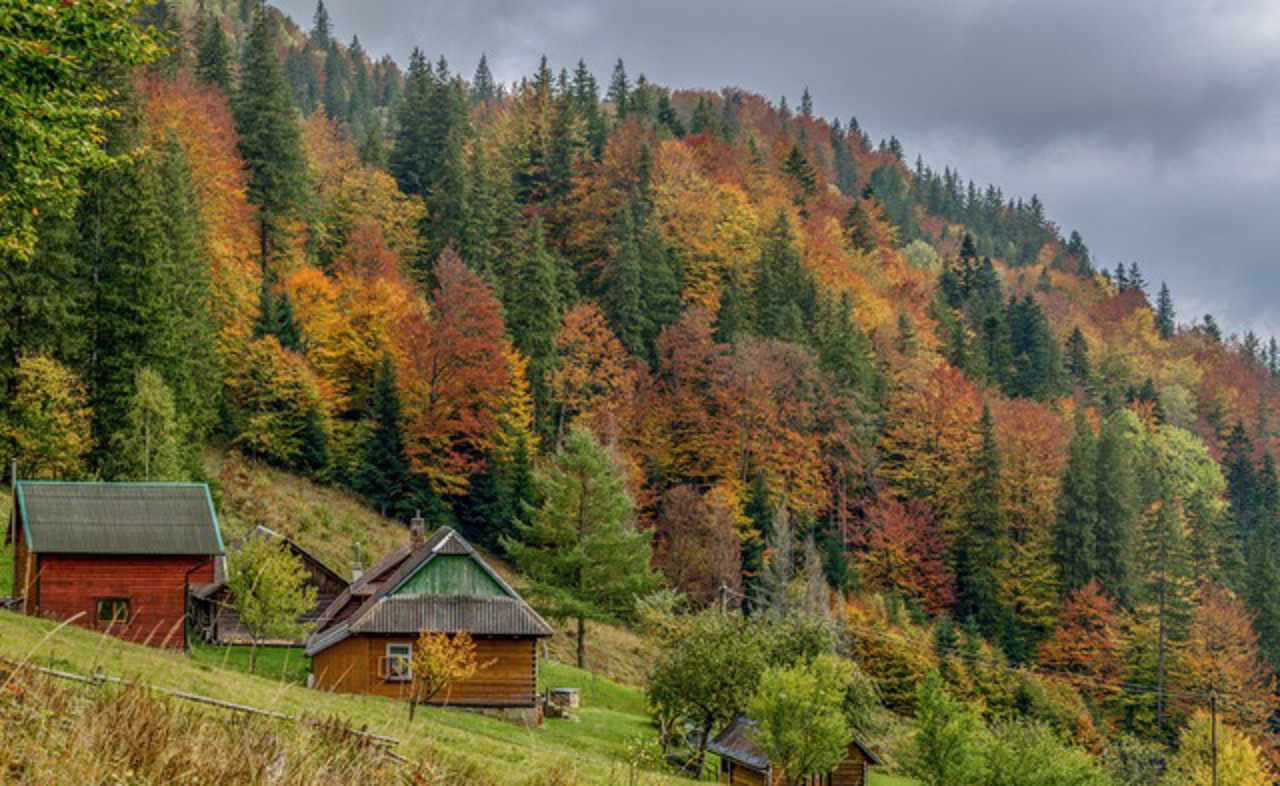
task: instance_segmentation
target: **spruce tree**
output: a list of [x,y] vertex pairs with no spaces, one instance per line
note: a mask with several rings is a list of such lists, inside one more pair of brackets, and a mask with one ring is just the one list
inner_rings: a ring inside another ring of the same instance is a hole
[[843,391],[869,395],[874,387],[875,368],[870,340],[854,320],[852,302],[848,292],[842,292],[838,301],[824,300],[815,332],[815,341],[821,367]]
[[957,541],[955,558],[957,589],[956,609],[959,616],[974,619],[987,636],[994,637],[1001,632],[1000,627],[1004,616],[1000,601],[1000,594],[996,571],[1004,550],[1005,529],[1000,499],[1000,458],[995,439],[994,426],[989,406],[985,405],[979,424],[981,443],[972,460],[970,480],[963,514],[964,528]]
[[1058,516],[1055,532],[1054,560],[1059,569],[1061,591],[1065,598],[1086,585],[1096,574],[1096,551],[1095,536],[1098,525],[1097,464],[1097,448],[1092,426],[1081,407],[1075,411],[1075,430],[1070,444],[1068,462],[1063,478],[1058,504]]
[[1227,496],[1237,532],[1243,542],[1250,542],[1252,530],[1261,510],[1261,487],[1253,461],[1254,445],[1241,420],[1237,419],[1225,440],[1222,462],[1227,486]]
[[794,317],[798,313],[803,323],[801,327],[807,330],[816,314],[816,285],[804,265],[802,257],[796,248],[793,229],[785,213],[781,209],[767,234],[757,261],[754,285],[755,324],[757,333],[766,337],[783,337],[793,340],[802,340],[805,336],[783,335],[795,331]]
[[1174,330],[1175,311],[1171,293],[1166,283],[1162,282],[1157,301],[1157,308],[1154,317],[1154,324],[1161,338],[1167,340],[1172,337]]
[[1080,328],[1076,325],[1069,336],[1066,345],[1066,352],[1065,367],[1074,384],[1085,390],[1089,389],[1091,382],[1091,369],[1088,344]]
[[496,97],[496,86],[487,61],[487,57],[483,52],[474,73],[470,89],[469,99],[472,104],[482,103]]
[[631,617],[636,599],[657,585],[657,577],[650,571],[650,533],[635,527],[631,520],[633,504],[626,490],[625,475],[607,450],[585,428],[575,425],[547,468],[536,476],[542,502],[540,507],[525,506],[515,537],[504,539],[504,547],[531,581],[530,595],[543,611],[554,618],[575,620],[577,627],[577,664],[586,669],[585,620],[616,620]]
[[616,118],[620,119],[626,116],[630,109],[630,86],[623,61],[619,58],[615,65],[606,95],[606,100],[613,104]]
[[1137,464],[1142,460],[1136,445],[1137,434],[1143,427],[1131,412],[1122,409],[1104,420],[1098,448],[1098,482],[1097,525],[1095,536],[1097,574],[1104,589],[1123,606],[1130,607],[1135,599],[1135,556],[1138,520],[1141,503]]
[[201,18],[197,32],[197,51],[196,74],[202,81],[221,88],[225,94],[230,94],[232,86],[231,53],[225,32],[219,18],[209,11]]
[[234,106],[240,153],[249,172],[248,199],[259,208],[261,260],[265,271],[268,260],[283,239],[284,222],[295,215],[303,195],[305,176],[305,166],[295,114],[283,68],[276,54],[275,23],[267,10],[260,8],[254,15],[240,70],[240,82]]
[[328,49],[332,41],[332,28],[329,16],[323,0],[318,0],[313,17],[313,26],[311,32],[311,39],[322,51]]
[[432,181],[434,163],[430,156],[431,112],[431,100],[434,90],[435,76],[423,53],[416,47],[411,54],[405,78],[404,94],[399,104],[396,120],[396,132],[389,158],[389,169],[402,192],[421,196],[427,193]]
[[383,516],[408,514],[404,507],[408,490],[409,464],[403,441],[403,423],[398,395],[396,390],[394,366],[389,355],[384,354],[378,368],[367,415],[373,426],[364,446],[360,463],[354,478],[354,488],[380,510]]
[[649,332],[649,316],[644,307],[644,278],[643,263],[634,225],[634,212],[630,204],[625,204],[616,211],[612,229],[614,250],[604,276],[601,298],[603,309],[615,334],[629,353],[639,356],[644,354],[646,336]]
[[874,251],[876,247],[876,241],[870,219],[860,200],[855,198],[851,206],[844,216],[842,224],[852,248],[863,253]]
[[1260,485],[1260,512],[1248,544],[1247,572],[1244,596],[1249,609],[1255,616],[1254,626],[1258,633],[1261,650],[1272,670],[1280,670],[1280,584],[1275,578],[1280,567],[1280,482],[1277,478],[1276,463],[1270,453],[1265,453],[1259,473]]
[[505,290],[507,326],[516,346],[529,361],[530,386],[535,405],[536,430],[549,429],[550,377],[555,361],[554,339],[560,325],[561,305],[557,271],[559,266],[554,254],[547,250],[541,220],[535,219],[526,232],[523,250],[512,279],[520,284]]

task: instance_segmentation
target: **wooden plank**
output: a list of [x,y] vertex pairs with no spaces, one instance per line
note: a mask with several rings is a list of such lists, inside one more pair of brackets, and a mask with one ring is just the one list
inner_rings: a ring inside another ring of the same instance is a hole
[[[84,627],[108,631],[121,638],[172,647],[182,647],[185,639],[186,587],[188,581],[199,582],[213,580],[213,568],[208,558],[203,556],[140,556],[44,555],[40,561],[40,589],[36,614],[56,619],[64,619],[83,612]],[[130,618],[127,624],[110,626],[96,622],[98,598],[128,598],[130,602]]]

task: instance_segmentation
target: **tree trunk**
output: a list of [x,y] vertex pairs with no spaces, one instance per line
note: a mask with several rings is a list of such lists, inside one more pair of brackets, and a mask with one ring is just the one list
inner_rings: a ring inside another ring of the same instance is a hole
[[708,718],[704,722],[701,732],[697,754],[695,760],[696,767],[693,774],[696,779],[700,780],[702,776],[705,764],[705,758],[711,732],[714,723],[714,719]]
[[251,649],[250,666],[249,670],[250,674],[256,674],[257,638],[253,637],[251,641]]
[[585,623],[584,616],[580,614],[577,618],[577,666],[581,669],[586,669],[585,630]]

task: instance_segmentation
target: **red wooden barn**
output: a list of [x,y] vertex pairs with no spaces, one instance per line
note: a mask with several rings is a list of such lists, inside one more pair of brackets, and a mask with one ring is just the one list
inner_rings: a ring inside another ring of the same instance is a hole
[[24,613],[65,620],[79,614],[75,623],[131,640],[173,648],[186,647],[186,601],[189,584],[214,582],[215,559],[224,552],[220,531],[206,484],[92,483],[17,481],[8,537],[14,545],[14,589]]

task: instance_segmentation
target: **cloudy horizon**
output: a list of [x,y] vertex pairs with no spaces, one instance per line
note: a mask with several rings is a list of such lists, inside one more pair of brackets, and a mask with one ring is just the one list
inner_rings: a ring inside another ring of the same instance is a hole
[[[630,72],[671,88],[738,88],[795,104],[808,86],[818,114],[844,122],[854,115],[873,139],[897,135],[912,161],[918,153],[935,170],[948,165],[981,184],[994,183],[1010,196],[1039,196],[1064,234],[1079,229],[1099,265],[1137,262],[1154,289],[1167,280],[1184,323],[1210,311],[1227,330],[1280,336],[1280,309],[1269,295],[1280,286],[1280,263],[1269,226],[1280,212],[1280,6],[1260,0],[1218,0],[1211,4],[1182,0],[959,0],[944,5],[917,0],[860,0],[850,3],[797,0],[784,4],[742,0],[623,2],[483,0],[328,0],[335,35],[345,41],[357,34],[366,50],[404,62],[415,45],[468,76],[484,52],[497,79],[510,83],[531,72],[543,53],[558,70],[584,58],[602,84],[620,56]],[[299,25],[309,29],[316,0],[277,0]]]

